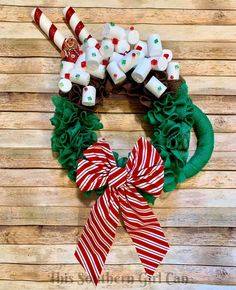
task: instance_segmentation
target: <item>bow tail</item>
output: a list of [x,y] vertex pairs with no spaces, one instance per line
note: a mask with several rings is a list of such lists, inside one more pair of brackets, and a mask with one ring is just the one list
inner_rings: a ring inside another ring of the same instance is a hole
[[91,210],[90,215],[85,226],[77,246],[74,254],[77,259],[89,275],[94,284],[97,285],[104,265],[114,239],[119,219],[119,212],[118,201],[116,193],[111,188],[107,188],[103,195],[100,196],[96,202]]
[[127,232],[128,232],[134,244],[139,257],[144,267],[145,271],[149,277],[154,275],[156,269],[159,265],[165,256],[169,249],[169,245],[160,225],[156,217],[144,198],[134,189],[133,190],[129,190],[120,195],[120,206],[121,212]]

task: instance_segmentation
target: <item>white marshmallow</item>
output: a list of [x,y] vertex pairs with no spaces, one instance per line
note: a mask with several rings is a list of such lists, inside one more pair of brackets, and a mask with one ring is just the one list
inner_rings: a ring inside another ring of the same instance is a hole
[[112,56],[114,51],[114,43],[113,45],[112,40],[108,39],[104,39],[103,41],[102,39],[100,51],[101,55],[105,58],[108,58]]
[[95,47],[98,43],[96,39],[92,37],[90,38],[85,40],[82,46],[81,45],[81,49],[85,51],[88,47]]
[[87,72],[83,70],[73,69],[70,72],[70,81],[77,84],[81,85],[86,86],[89,84],[90,80],[90,74]]
[[137,44],[139,42],[140,38],[139,33],[138,31],[133,29],[129,29],[128,31],[127,29],[127,39],[129,44],[133,46]]
[[118,63],[124,56],[125,55],[122,55],[116,52],[113,52],[113,53],[110,59],[109,60],[110,62],[114,61]]
[[135,82],[140,83],[144,82],[144,81],[151,70],[151,68],[152,68],[150,59],[146,58],[142,58],[144,59],[140,60],[135,69],[132,73],[132,75],[131,75]]
[[167,69],[167,79],[170,80],[179,80],[179,73],[180,67],[179,63],[175,62],[169,62]]
[[[162,57],[153,57],[149,59],[151,59],[152,69],[156,71],[162,71],[166,70],[168,63],[167,59],[165,57],[161,56]],[[153,63],[156,62],[155,64]]]
[[162,54],[162,56],[166,58],[169,63],[172,59],[173,57],[173,54],[171,50],[167,49],[163,49]]
[[162,52],[162,45],[160,37],[158,34],[151,34],[148,38],[147,42],[148,46],[148,52],[150,57],[155,56],[161,56]]
[[103,34],[104,38],[108,38],[111,39],[115,38],[119,40],[124,39],[126,38],[126,34],[125,30],[121,27],[113,23],[107,23],[104,25],[104,29]]
[[86,66],[83,67],[82,64],[83,63],[87,62],[86,61],[86,55],[84,51],[78,58],[75,64],[74,68],[81,70],[86,70]]
[[61,70],[60,73],[60,77],[63,78],[65,77],[65,74],[69,73],[71,69],[72,70],[74,66],[74,63],[66,61],[61,61],[61,65],[60,66]]
[[145,42],[140,40],[134,47],[135,50],[138,50],[143,52],[146,57],[148,56],[148,50],[147,43]]
[[145,86],[146,89],[148,90],[154,95],[159,98],[166,90],[168,88],[154,76],[151,77],[151,78]]
[[143,52],[135,50],[132,50],[121,59],[118,63],[120,68],[126,73],[137,65],[140,60],[140,59],[144,58],[144,56]]
[[114,61],[113,61],[109,63],[107,67],[107,70],[112,79],[115,84],[117,84],[125,80],[126,78],[126,76],[123,71],[119,68],[117,63]]
[[94,106],[96,102],[96,91],[95,87],[91,86],[87,86],[83,88],[82,99],[82,105],[87,106]]
[[98,49],[94,47],[88,47],[86,50],[86,62],[87,66],[90,70],[93,69],[97,69],[102,60],[102,57]]
[[58,85],[59,89],[64,93],[68,93],[71,89],[72,88],[72,84],[70,80],[68,79],[63,78],[59,81]]
[[98,68],[95,70],[91,70],[87,69],[87,72],[91,74],[91,75],[100,79],[104,79],[106,74],[105,75],[106,70],[106,66],[101,64],[100,64]]
[[129,51],[130,50],[130,46],[126,39],[122,39],[120,40],[119,40],[117,45],[115,45],[115,51],[118,53],[125,53]]

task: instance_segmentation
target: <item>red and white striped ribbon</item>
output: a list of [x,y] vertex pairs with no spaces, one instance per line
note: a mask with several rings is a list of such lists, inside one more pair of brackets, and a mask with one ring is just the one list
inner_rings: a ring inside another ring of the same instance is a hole
[[65,39],[65,38],[62,33],[58,31],[57,27],[52,23],[42,11],[42,10],[38,8],[34,8],[32,12],[32,17],[35,22],[41,29],[50,39],[60,50],[62,50]]
[[88,219],[75,251],[75,256],[84,268],[91,278],[93,282],[97,285],[104,265],[114,239],[119,218],[119,208],[127,231],[132,239],[139,257],[148,276],[152,276],[168,251],[169,246],[165,236],[156,217],[147,203],[143,196],[139,193],[138,189],[142,190],[156,197],[160,195],[164,182],[164,169],[163,162],[157,150],[153,147],[149,141],[142,137],[138,140],[131,153],[125,168],[117,167],[114,157],[110,148],[109,144],[104,141],[99,141],[88,148],[84,153],[86,159],[80,159],[78,165],[76,183],[82,191],[87,191],[99,188],[106,185],[106,189],[103,195],[100,196],[92,208]]
[[81,43],[84,43],[85,39],[88,39],[92,37],[89,33],[85,27],[84,23],[82,22],[78,16],[75,11],[72,7],[67,7],[63,9],[63,13],[66,21],[70,26]]

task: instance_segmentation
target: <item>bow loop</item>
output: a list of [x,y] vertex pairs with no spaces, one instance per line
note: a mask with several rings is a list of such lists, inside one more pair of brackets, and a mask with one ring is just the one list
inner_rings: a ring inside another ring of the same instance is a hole
[[133,149],[127,162],[126,167],[129,172],[130,178],[130,182],[136,187],[156,197],[160,195],[162,191],[164,182],[164,165],[160,155],[158,152],[148,140],[142,137],[141,137],[136,144]]

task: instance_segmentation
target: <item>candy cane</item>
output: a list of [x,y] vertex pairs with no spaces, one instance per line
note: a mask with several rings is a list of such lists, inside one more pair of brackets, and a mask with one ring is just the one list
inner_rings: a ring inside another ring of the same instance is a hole
[[37,7],[38,8],[33,9],[32,14],[31,14],[33,19],[35,22],[40,28],[50,39],[60,50],[62,50],[64,41],[65,41],[65,38],[62,33],[58,31],[57,27],[52,23],[42,11],[42,10]]
[[93,37],[89,33],[85,27],[84,23],[82,22],[78,16],[75,11],[72,7],[67,7],[63,9],[63,13],[66,21],[70,26],[74,32],[76,36],[81,42],[82,43],[84,43],[85,40],[90,38]]

